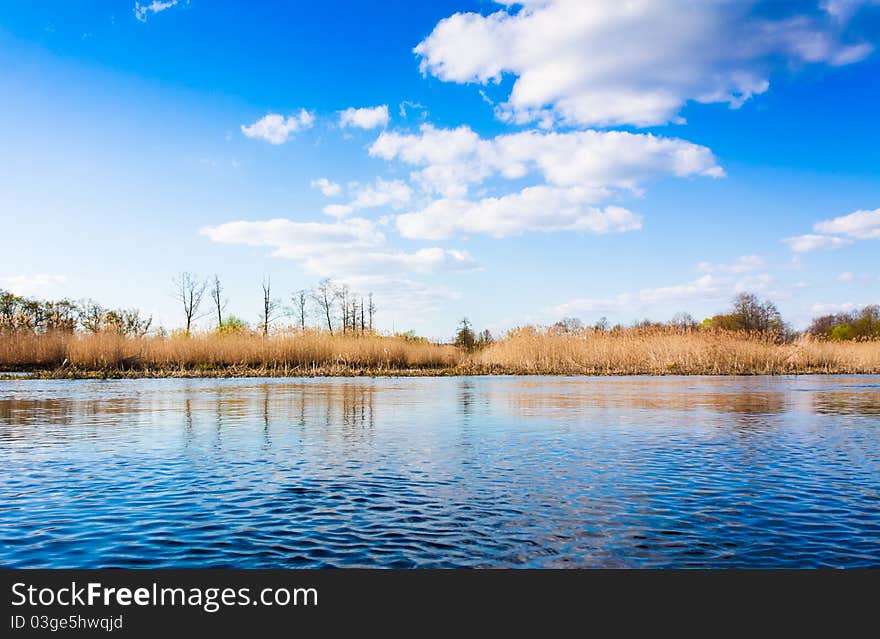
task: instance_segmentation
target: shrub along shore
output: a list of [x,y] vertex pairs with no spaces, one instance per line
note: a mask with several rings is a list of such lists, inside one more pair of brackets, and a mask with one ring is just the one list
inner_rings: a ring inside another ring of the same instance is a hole
[[313,329],[282,331],[267,335],[251,332],[132,337],[110,332],[89,334],[62,332],[0,335],[0,370],[23,372],[49,378],[315,376],[421,376],[503,374],[510,375],[771,375],[794,374],[880,374],[880,340],[833,341],[804,336],[784,341],[759,333],[665,327],[559,330],[555,328],[526,327],[511,331],[499,340],[464,347],[401,336],[385,336],[373,333],[341,335]]

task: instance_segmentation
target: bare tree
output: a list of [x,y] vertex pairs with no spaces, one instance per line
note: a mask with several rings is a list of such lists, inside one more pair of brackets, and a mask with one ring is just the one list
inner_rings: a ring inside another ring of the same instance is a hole
[[691,314],[682,311],[675,314],[671,320],[670,325],[679,330],[690,331],[695,330],[698,326],[698,324]]
[[315,300],[325,318],[329,332],[333,335],[333,329],[331,315],[334,302],[337,296],[337,291],[331,279],[325,278],[320,281],[313,294]]
[[263,307],[261,315],[261,322],[264,336],[268,334],[269,328],[272,322],[280,316],[282,307],[280,301],[271,297],[271,279],[267,277],[262,281],[263,301]]
[[218,275],[215,274],[213,278],[213,283],[209,292],[211,298],[212,298],[217,315],[217,328],[222,328],[223,323],[222,314],[228,303],[228,299],[224,299],[222,295],[223,291],[222,285]]
[[300,289],[294,293],[292,297],[295,307],[295,309],[301,330],[305,330],[306,314],[306,308],[309,292],[305,289]]
[[186,321],[186,335],[190,335],[192,322],[197,318],[198,311],[208,284],[207,281],[200,280],[196,275],[188,272],[182,272],[173,279],[174,287],[174,297],[182,304]]
[[337,296],[339,300],[342,313],[343,332],[345,334],[350,324],[350,302],[349,304],[350,291],[348,285],[343,284],[337,288]]
[[373,295],[371,291],[368,295],[368,307],[367,307],[369,319],[369,329],[372,331],[374,327],[373,322],[374,314],[376,310],[376,307],[373,300]]
[[362,336],[365,331],[365,325],[364,304],[364,300],[361,296],[360,305],[360,329]]

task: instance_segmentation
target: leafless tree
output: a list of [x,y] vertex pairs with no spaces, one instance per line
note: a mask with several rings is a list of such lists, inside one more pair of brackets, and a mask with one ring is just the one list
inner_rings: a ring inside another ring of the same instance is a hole
[[371,291],[368,295],[368,306],[367,308],[369,320],[369,329],[372,331],[374,327],[373,322],[374,314],[376,310],[376,307],[373,300],[373,295]]
[[670,323],[671,326],[679,330],[688,331],[694,331],[698,326],[698,324],[691,314],[681,311],[683,312],[677,312],[673,317]]
[[346,333],[350,325],[350,317],[351,313],[350,304],[350,290],[348,286],[342,283],[337,289],[337,297],[338,297],[342,314],[343,333]]
[[361,296],[360,305],[360,326],[361,334],[363,335],[365,331],[365,323],[364,304],[364,300]]
[[312,295],[326,320],[328,331],[333,335],[332,316],[332,312],[334,303],[337,296],[337,291],[331,279],[325,278],[320,281]]
[[218,329],[222,327],[223,322],[222,318],[222,314],[228,303],[228,299],[223,299],[223,288],[219,276],[215,274],[213,278],[213,283],[209,292],[210,296],[213,301],[217,316],[217,325]]
[[201,280],[194,274],[187,272],[182,272],[173,279],[174,287],[174,297],[182,304],[186,321],[186,335],[190,335],[193,320],[198,318],[198,313],[208,282]]
[[268,334],[269,328],[272,322],[280,316],[282,308],[280,301],[271,297],[271,279],[267,277],[262,281],[263,303],[262,313],[260,318],[264,336]]
[[300,289],[293,294],[292,298],[294,303],[294,307],[299,323],[301,331],[305,329],[306,315],[306,308],[309,292],[305,289]]

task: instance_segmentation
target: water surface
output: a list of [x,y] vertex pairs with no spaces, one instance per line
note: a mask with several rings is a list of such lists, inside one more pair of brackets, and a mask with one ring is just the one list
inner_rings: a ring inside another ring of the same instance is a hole
[[721,567],[880,566],[880,376],[776,378],[514,378],[498,377],[377,379],[239,380],[0,381],[0,565],[8,567]]

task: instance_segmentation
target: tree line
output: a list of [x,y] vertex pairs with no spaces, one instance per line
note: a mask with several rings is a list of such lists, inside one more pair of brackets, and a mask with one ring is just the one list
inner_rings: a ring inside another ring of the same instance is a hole
[[[108,308],[91,299],[78,300],[39,300],[0,290],[0,331],[33,333],[68,332],[100,333],[111,332],[130,337],[144,337],[153,327],[153,318],[134,308]],[[312,325],[324,328],[331,333],[364,333],[373,331],[377,308],[373,294],[361,295],[345,284],[324,278],[312,289],[301,289],[291,293],[287,301],[274,296],[271,279],[267,277],[261,283],[262,295],[257,330],[267,336],[274,324],[283,319],[293,319],[295,326],[303,330]],[[190,336],[196,322],[210,316],[214,321],[214,328],[221,333],[248,330],[247,322],[225,312],[229,301],[220,277],[202,278],[190,272],[183,272],[172,279],[172,294],[181,309],[182,333]],[[158,327],[153,332],[165,334],[164,328]]]
[[9,292],[0,290],[0,332],[28,332],[32,333],[71,332],[78,330],[95,333],[109,331],[132,337],[140,337],[146,335],[152,326],[152,317],[145,316],[137,309],[131,308],[109,309],[90,299],[74,301],[68,299],[56,300],[39,300],[16,295]]
[[[803,333],[796,332],[783,318],[775,303],[769,300],[762,300],[752,293],[743,292],[735,296],[730,309],[726,312],[714,315],[699,322],[686,312],[678,312],[669,322],[659,322],[646,319],[635,322],[632,327],[637,329],[668,328],[684,331],[719,330],[765,335],[781,342],[790,341],[802,335],[823,339],[838,340],[867,339],[880,337],[880,306],[871,305],[857,311],[822,316],[814,319]],[[551,326],[550,332],[568,334],[591,330],[600,332],[622,330],[623,326],[619,325],[611,327],[604,316],[591,326],[585,325],[579,318],[565,317]]]
[[[274,295],[271,277],[264,277],[261,283],[261,306],[259,310],[258,330],[267,336],[275,323],[285,318],[292,318],[297,328],[305,330],[313,317],[318,326],[325,327],[331,334],[335,332],[363,334],[374,330],[374,320],[377,310],[372,291],[365,296],[352,290],[347,284],[335,282],[328,278],[323,279],[313,288],[294,291],[286,301]],[[210,315],[216,319],[216,330],[223,332],[242,330],[247,327],[246,322],[231,315],[223,316],[228,303],[220,277],[216,274],[211,278],[203,279],[189,272],[182,272],[173,279],[174,298],[180,303],[184,319],[184,333],[189,336],[194,321]],[[211,309],[203,311],[206,293]]]
[[[153,318],[134,308],[107,308],[93,300],[39,300],[0,290],[0,332],[48,333],[53,332],[115,333],[130,337],[142,337],[151,332],[165,334],[164,328],[153,328]],[[312,288],[295,290],[285,300],[274,295],[271,279],[266,276],[261,283],[261,303],[256,330],[265,335],[282,319],[292,320],[291,325],[304,331],[309,326],[325,329],[332,334],[363,334],[374,331],[374,321],[377,309],[373,294],[361,295],[345,284],[325,278]],[[750,293],[740,293],[735,297],[729,310],[698,322],[689,313],[677,313],[669,322],[637,321],[631,326],[638,329],[667,328],[686,331],[719,330],[762,334],[780,341],[790,341],[799,336],[783,319],[775,304]],[[201,278],[192,273],[183,272],[173,278],[173,296],[179,304],[182,320],[181,332],[190,335],[195,322],[210,316],[218,333],[250,330],[245,321],[226,313],[228,301],[220,276]],[[870,305],[851,312],[824,315],[814,319],[804,334],[836,341],[880,338],[880,305]],[[476,332],[468,318],[463,318],[455,331],[453,344],[473,352],[495,341],[489,330]],[[574,334],[590,331],[623,331],[623,325],[611,326],[605,317],[588,326],[580,318],[566,317],[550,326],[547,331],[556,334]],[[401,335],[407,339],[422,340],[411,331]]]
[[824,315],[814,319],[809,327],[808,332],[814,335],[821,336],[834,340],[845,340],[868,339],[880,337],[880,305],[868,305],[859,310],[835,314]]

